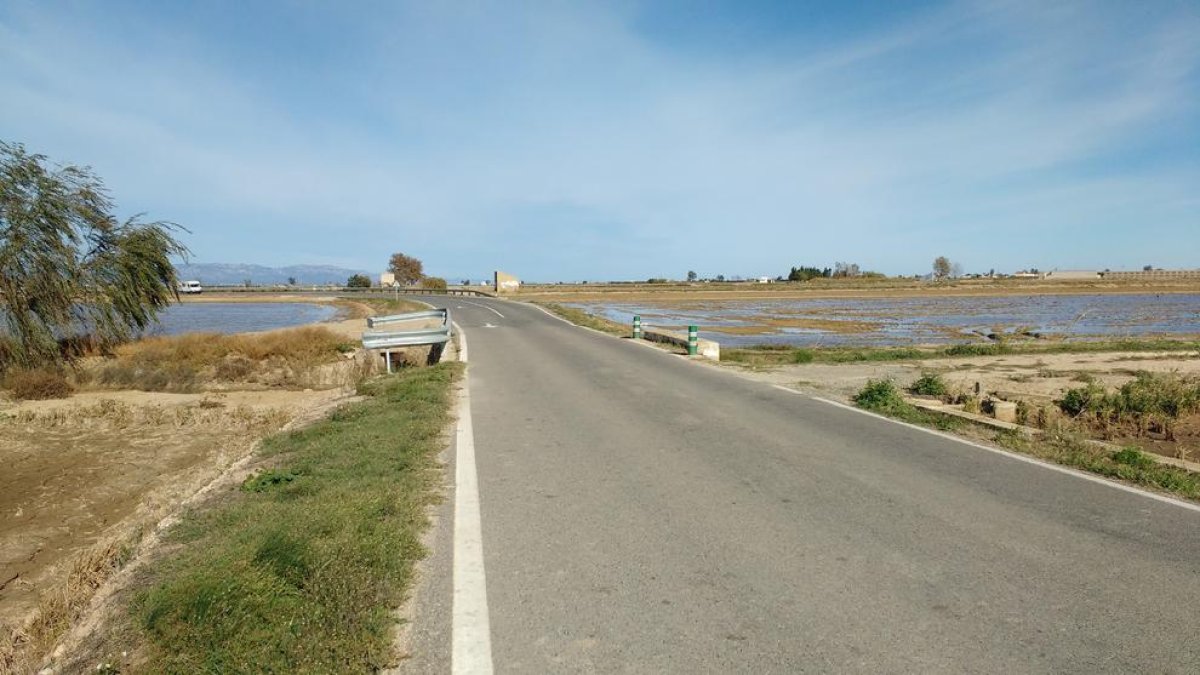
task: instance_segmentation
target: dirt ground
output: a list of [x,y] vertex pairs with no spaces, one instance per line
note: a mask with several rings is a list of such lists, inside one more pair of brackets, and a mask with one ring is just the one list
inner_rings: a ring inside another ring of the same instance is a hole
[[[186,394],[134,391],[84,391],[62,400],[13,402],[0,394],[0,510],[0,644],[11,629],[18,629],[53,595],[67,592],[67,579],[75,562],[114,541],[127,541],[179,509],[178,505],[248,454],[259,440],[292,421],[350,396],[343,377],[330,377],[327,386],[315,389],[225,389]],[[359,340],[372,309],[359,303],[338,301],[339,319],[322,324],[351,340]],[[225,297],[210,296],[189,301],[229,301]],[[346,370],[345,364],[328,364],[328,370]]]
[[120,531],[149,524],[249,451],[253,444],[305,409],[344,394],[337,389],[320,391],[263,391],[210,394],[172,394],[129,391],[80,393],[67,400],[8,403],[0,407],[0,504],[0,621],[19,626],[54,579],[62,576],[75,554]]
[[[732,363],[721,365],[737,369],[752,378],[846,401],[873,379],[889,379],[906,388],[924,372],[938,372],[953,391],[968,393],[977,390],[1008,400],[1024,400],[1035,406],[1051,404],[1070,388],[1085,386],[1085,380],[1092,379],[1112,390],[1133,379],[1137,371],[1145,371],[1200,376],[1200,352],[1113,352],[1103,353],[1012,355],[908,361],[831,364],[814,363],[766,367],[747,367]],[[1181,443],[1192,457],[1200,456],[1200,430],[1192,419],[1181,420],[1178,443],[1166,443],[1144,438],[1136,440],[1144,449],[1168,456],[1178,456]]]

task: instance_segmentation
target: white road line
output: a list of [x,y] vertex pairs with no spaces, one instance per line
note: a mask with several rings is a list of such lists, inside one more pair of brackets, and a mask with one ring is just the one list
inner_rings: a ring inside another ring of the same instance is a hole
[[[483,551],[479,496],[468,382],[464,381],[459,393],[456,439],[456,471],[454,533],[452,623],[452,674],[490,674],[493,670]],[[466,363],[468,354],[466,335],[458,328],[460,359]]]
[[1196,512],[1200,512],[1200,505],[1187,502],[1110,480],[1078,470],[1049,462],[1036,458],[985,445],[932,429],[897,420],[840,402],[806,394],[780,385],[771,385],[775,388],[847,410],[876,418],[1003,456],[1010,459],[1034,465],[1102,485],[1152,499]]
[[467,304],[485,309],[494,313],[501,318],[505,316],[495,309],[486,305],[478,303],[466,301],[461,301]]

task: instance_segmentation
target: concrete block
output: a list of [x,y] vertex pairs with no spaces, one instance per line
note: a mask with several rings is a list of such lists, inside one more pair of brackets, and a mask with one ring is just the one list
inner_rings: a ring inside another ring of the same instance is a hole
[[992,413],[994,418],[1000,421],[1009,422],[1016,422],[1017,418],[1017,403],[1008,401],[992,401]]

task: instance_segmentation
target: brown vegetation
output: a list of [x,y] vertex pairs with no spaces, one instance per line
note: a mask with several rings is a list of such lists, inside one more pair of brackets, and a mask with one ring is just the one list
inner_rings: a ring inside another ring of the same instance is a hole
[[13,398],[17,400],[39,400],[65,398],[71,395],[75,388],[62,373],[54,370],[37,369],[33,370],[13,370],[6,373],[3,382],[4,388],[8,390]]
[[146,339],[117,348],[115,357],[98,367],[97,382],[106,387],[141,389],[147,391],[195,391],[213,383],[234,383],[289,387],[314,386],[314,371],[321,366],[338,361],[341,355],[355,351],[357,346],[326,327],[307,326],[265,333],[229,335],[198,333]]

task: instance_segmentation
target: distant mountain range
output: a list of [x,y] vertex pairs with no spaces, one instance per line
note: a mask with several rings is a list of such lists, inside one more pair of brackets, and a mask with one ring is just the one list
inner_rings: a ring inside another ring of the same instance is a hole
[[296,265],[277,268],[250,264],[195,263],[177,265],[176,269],[180,280],[197,280],[206,286],[243,285],[248,281],[254,285],[288,284],[290,278],[294,278],[296,284],[344,284],[351,275],[364,274],[378,282],[377,275],[365,271],[325,265]]

